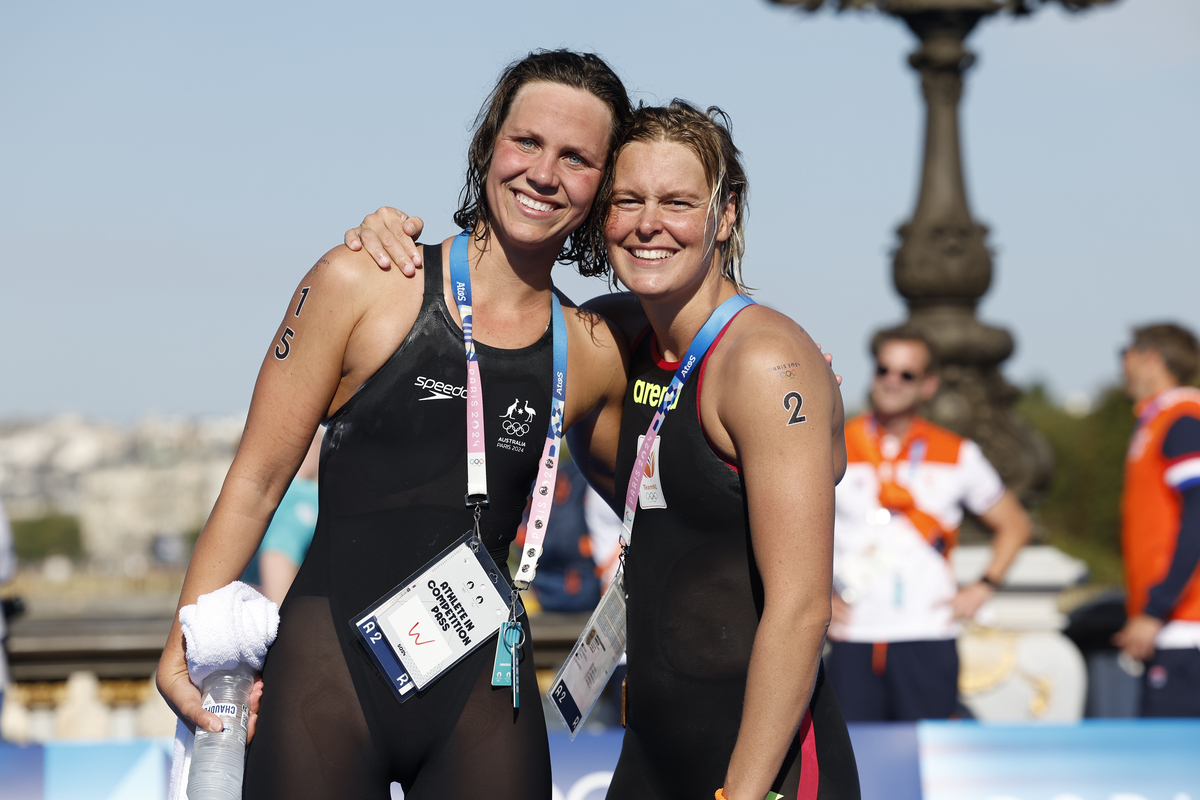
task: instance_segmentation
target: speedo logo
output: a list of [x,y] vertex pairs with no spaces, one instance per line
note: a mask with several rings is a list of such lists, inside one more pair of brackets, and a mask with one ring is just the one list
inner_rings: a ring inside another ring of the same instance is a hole
[[432,400],[451,399],[455,397],[465,398],[465,388],[452,385],[436,379],[418,376],[414,383],[418,388],[430,392],[429,396],[419,398],[420,401]]
[[[633,398],[635,403],[648,405],[657,408],[666,392],[668,387],[663,386],[638,379],[634,385]],[[679,402],[680,392],[675,397],[670,407],[673,411]]]

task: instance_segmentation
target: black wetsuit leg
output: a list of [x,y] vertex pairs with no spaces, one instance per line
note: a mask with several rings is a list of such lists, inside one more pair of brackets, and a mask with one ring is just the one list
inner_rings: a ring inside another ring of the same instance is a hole
[[327,598],[289,595],[282,610],[279,637],[270,651],[263,670],[264,689],[255,738],[249,747],[243,794],[247,800],[325,798],[384,800],[389,798],[390,769],[375,747],[333,625]]
[[[528,800],[532,798],[549,798],[551,793],[551,764],[544,717],[529,646],[525,648],[520,675],[521,708],[513,710],[511,691],[506,687],[492,687],[491,680],[494,646],[488,645],[475,652],[479,662],[476,680],[463,710],[447,736],[422,765],[415,781],[404,786],[406,800],[444,800],[448,798],[484,798],[500,800]],[[523,620],[528,642],[528,620]]]

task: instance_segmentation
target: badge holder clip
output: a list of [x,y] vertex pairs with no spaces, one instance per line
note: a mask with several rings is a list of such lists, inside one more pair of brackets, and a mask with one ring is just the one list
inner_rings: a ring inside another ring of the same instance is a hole
[[510,600],[509,619],[501,625],[497,641],[497,646],[493,669],[492,685],[497,687],[508,686],[513,689],[513,708],[519,708],[519,666],[521,650],[525,637],[524,629],[517,619],[518,613],[516,609],[519,599],[518,591],[513,590]]

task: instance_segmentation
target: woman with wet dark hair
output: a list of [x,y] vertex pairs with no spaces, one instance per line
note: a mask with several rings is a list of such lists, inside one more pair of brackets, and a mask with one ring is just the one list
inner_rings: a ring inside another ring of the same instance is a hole
[[[594,208],[598,190],[610,177],[612,144],[631,111],[622,83],[600,57],[566,51],[541,51],[510,65],[479,115],[458,222],[467,232],[416,251],[425,264],[423,282],[378,268],[367,254],[336,246],[301,279],[263,362],[238,452],[190,562],[179,605],[235,581],[250,560],[319,423],[328,420],[319,476],[320,513],[312,546],[281,608],[278,638],[267,656],[251,722],[244,790],[246,798],[389,798],[389,783],[399,781],[408,798],[550,798],[549,750],[530,649],[525,647],[517,681],[527,700],[515,709],[513,691],[491,684],[495,636],[401,703],[358,639],[349,622],[475,527],[486,550],[503,566],[542,461],[547,422],[616,428],[626,378],[614,333],[594,315],[576,308],[551,285],[555,261],[574,260],[586,271],[601,266],[603,209]],[[187,672],[179,623],[174,624],[159,665],[158,688],[180,717],[206,730],[220,730],[220,718],[205,711]],[[556,400],[559,335],[565,335],[568,384],[564,407]],[[485,473],[486,494],[476,495],[467,482],[473,467]],[[467,398],[481,392],[476,428],[468,421]],[[515,619],[528,642],[528,622],[522,612]]]

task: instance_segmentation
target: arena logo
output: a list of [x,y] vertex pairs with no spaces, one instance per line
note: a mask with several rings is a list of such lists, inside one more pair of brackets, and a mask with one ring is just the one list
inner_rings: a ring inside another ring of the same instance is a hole
[[429,396],[419,398],[419,401],[459,398],[465,398],[465,387],[460,387],[432,378],[418,376],[414,383],[418,388],[430,392]]
[[[639,404],[644,404],[657,408],[668,388],[664,386],[638,379],[634,385],[633,400]],[[678,404],[681,392],[675,396],[670,408],[673,410]]]

